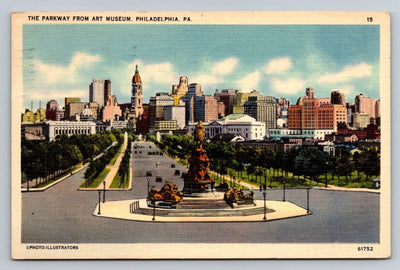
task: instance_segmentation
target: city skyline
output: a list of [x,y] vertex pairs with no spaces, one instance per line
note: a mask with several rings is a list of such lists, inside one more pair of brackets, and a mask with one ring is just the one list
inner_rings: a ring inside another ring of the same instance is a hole
[[131,79],[138,64],[143,83],[144,102],[146,102],[158,92],[171,92],[172,85],[178,84],[180,76],[188,76],[190,83],[200,83],[205,94],[213,94],[216,89],[237,89],[248,92],[254,89],[265,95],[288,98],[293,105],[298,96],[302,96],[306,87],[314,87],[318,97],[329,97],[331,91],[337,90],[352,98],[360,93],[379,100],[379,26],[375,25],[214,25],[132,25],[24,25],[23,79],[24,95],[24,108],[29,108],[32,100],[36,106],[40,101],[45,102],[55,98],[61,105],[65,96],[76,96],[88,100],[89,84],[94,78],[104,78],[112,80],[112,94],[117,96],[119,104],[130,102],[131,88]]

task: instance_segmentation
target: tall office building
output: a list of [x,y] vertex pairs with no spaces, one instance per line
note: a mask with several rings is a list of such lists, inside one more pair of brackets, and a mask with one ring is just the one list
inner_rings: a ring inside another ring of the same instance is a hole
[[188,77],[186,76],[181,76],[178,85],[173,85],[172,88],[172,95],[171,95],[174,99],[174,104],[176,107],[179,103],[180,98],[186,95],[188,91],[189,87],[188,82]]
[[223,103],[218,101],[214,96],[210,96],[209,95],[205,96],[195,96],[194,99],[194,122],[216,120],[224,116],[224,114],[225,108]]
[[339,92],[340,91],[332,91],[331,94],[331,104],[339,104],[345,106],[346,106],[346,103],[344,94]]
[[374,118],[375,116],[375,108],[376,102],[373,98],[367,97],[366,97],[362,94],[355,96],[355,112],[358,113],[369,114],[370,119],[371,117]]
[[234,89],[222,89],[220,94],[217,89],[214,95],[217,99],[219,102],[223,102],[225,110],[224,111],[224,115],[228,115],[233,113],[233,108],[237,101],[237,95],[239,91]]
[[155,121],[158,121],[165,120],[164,117],[165,106],[171,106],[174,104],[174,100],[168,93],[162,92],[161,93],[157,93],[156,96],[150,98],[149,107],[149,124],[150,128],[154,127]]
[[306,88],[306,96],[299,98],[297,105],[290,106],[288,110],[288,128],[291,129],[314,130],[318,129],[331,130],[337,130],[337,123],[347,123],[347,109],[344,105],[338,104],[331,104],[327,100],[329,99],[318,99],[314,97],[314,92],[313,88]]
[[185,125],[185,106],[183,105],[176,105],[178,106],[172,105],[174,106],[169,105],[164,107],[164,119],[168,121],[172,121],[174,120],[176,121],[176,125],[178,129],[184,129]]
[[143,113],[143,96],[142,83],[137,64],[136,66],[135,73],[133,77],[132,78],[132,86],[131,93],[132,91],[131,102],[131,113],[136,119],[141,117]]
[[89,86],[89,102],[96,102],[102,107],[105,105],[106,101],[108,95],[111,95],[111,81],[108,79],[93,79],[92,83]]
[[247,101],[245,102],[244,107],[244,113],[249,115],[256,119],[257,121],[265,123],[267,129],[272,129],[276,128],[276,123],[277,115],[276,113],[277,107],[272,96],[249,96]]
[[197,83],[193,83],[189,85],[189,89],[186,95],[181,98],[181,99],[185,104],[185,120],[186,124],[190,122],[194,122],[195,120],[195,97],[198,96],[203,96],[201,85]]

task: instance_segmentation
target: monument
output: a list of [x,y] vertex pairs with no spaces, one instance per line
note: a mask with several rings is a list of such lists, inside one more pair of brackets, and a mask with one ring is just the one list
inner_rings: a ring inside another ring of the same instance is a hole
[[198,124],[197,124],[193,134],[196,147],[188,161],[189,163],[189,169],[187,174],[184,179],[184,186],[183,193],[190,196],[191,195],[213,191],[215,182],[211,177],[208,170],[209,168],[209,159],[204,148],[204,141],[205,133],[204,128],[200,120]]

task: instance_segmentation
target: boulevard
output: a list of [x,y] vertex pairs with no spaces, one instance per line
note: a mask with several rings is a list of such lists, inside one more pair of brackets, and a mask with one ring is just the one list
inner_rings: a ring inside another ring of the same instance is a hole
[[[310,193],[310,208],[312,215],[267,222],[243,222],[175,223],[145,222],[97,217],[93,213],[99,197],[97,190],[89,191],[79,191],[78,187],[84,180],[84,169],[74,174],[57,184],[42,192],[22,192],[22,243],[332,243],[336,242],[349,243],[379,243],[379,210],[380,194],[365,192],[353,192],[312,189]],[[152,142],[133,142],[132,147],[132,160],[133,176],[132,189],[119,191],[111,190],[106,191],[106,201],[141,199],[146,197],[149,186],[160,189],[166,180],[177,184],[179,189],[183,189],[183,179],[175,171],[186,172],[187,169],[160,152]],[[305,208],[307,194],[305,189],[287,189],[286,200]],[[282,200],[282,189],[267,190],[267,200]],[[263,194],[255,189],[255,200],[262,200]],[[162,182],[156,182],[156,176],[162,177]],[[151,169],[152,176],[145,175]]]

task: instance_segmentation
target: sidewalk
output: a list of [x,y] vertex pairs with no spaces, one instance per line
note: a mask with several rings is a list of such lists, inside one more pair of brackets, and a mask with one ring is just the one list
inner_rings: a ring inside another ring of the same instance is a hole
[[[106,168],[110,168],[110,170],[104,180],[105,182],[106,189],[110,189],[110,186],[114,178],[117,173],[121,162],[126,150],[127,147],[128,135],[126,131],[124,134],[124,140],[122,148],[120,153],[113,165],[107,165]],[[95,189],[103,189],[103,185],[101,184]]]
[[[100,203],[100,214],[98,214],[99,210],[99,202],[96,206],[93,212],[93,216],[130,220],[148,222],[262,222],[302,216],[313,214],[310,212],[307,213],[307,209],[302,208],[297,205],[290,202],[274,201],[266,201],[266,204],[268,211],[266,215],[266,220],[263,219],[264,215],[262,210],[260,214],[250,215],[241,215],[241,211],[248,209],[254,208],[254,205],[247,208],[238,208],[222,210],[225,212],[229,212],[231,215],[223,216],[207,216],[207,213],[213,210],[208,209],[203,209],[185,210],[186,215],[177,216],[173,216],[174,211],[180,211],[175,209],[164,209],[156,208],[155,213],[155,220],[153,220],[153,215],[149,215],[137,213],[136,211],[130,212],[133,204],[139,205],[139,209],[148,209],[152,214],[153,208],[147,206],[146,199],[141,199],[137,200],[111,201]],[[259,208],[263,208],[264,202],[263,200],[256,200],[255,202]],[[160,217],[161,212],[168,212],[167,213]]]
[[330,190],[339,191],[356,192],[363,192],[376,193],[381,194],[380,189],[376,189],[360,188],[349,188],[336,186],[330,185],[327,186],[329,187],[314,187],[312,188],[323,190]]
[[[336,186],[332,185],[328,185],[328,187],[311,186],[311,188],[313,188],[323,190],[345,191],[352,192],[363,192],[376,193],[380,193],[380,189],[357,188],[349,188]],[[258,190],[260,185],[252,184],[242,181],[240,181],[240,185],[246,187],[250,189]],[[223,177],[228,181],[233,181],[233,179],[229,176],[227,175]],[[236,183],[239,184],[239,180],[235,179]],[[209,172],[211,172],[215,174],[215,172],[211,171]],[[289,190],[291,188],[285,188]],[[279,189],[283,189],[282,187]],[[302,187],[305,188],[307,187]]]
[[[39,188],[29,188],[29,192],[44,191],[49,188],[55,185],[69,177],[74,174],[86,168],[89,164],[90,163],[86,163],[86,164],[79,168],[73,171],[72,172],[72,173],[65,176],[43,187]],[[21,188],[21,191],[24,192],[28,192],[27,188],[25,187],[26,188]]]

